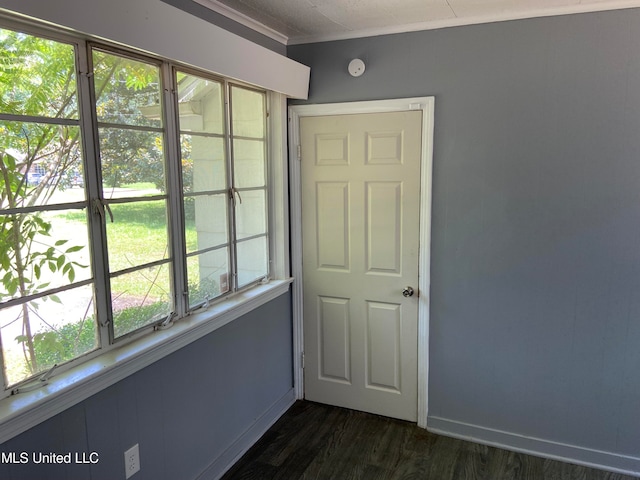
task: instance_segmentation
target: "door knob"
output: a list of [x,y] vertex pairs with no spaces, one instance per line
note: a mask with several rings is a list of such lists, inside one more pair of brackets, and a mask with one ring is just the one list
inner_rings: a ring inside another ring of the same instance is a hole
[[409,297],[413,296],[414,292],[414,289],[410,286],[408,286],[403,289],[402,294],[405,297]]

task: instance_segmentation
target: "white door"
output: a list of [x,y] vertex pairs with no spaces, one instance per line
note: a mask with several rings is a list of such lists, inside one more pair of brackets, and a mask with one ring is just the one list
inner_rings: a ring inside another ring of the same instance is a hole
[[[304,309],[305,399],[412,421],[417,419],[418,270],[419,261],[420,176],[422,111],[342,115],[300,118]],[[415,289],[413,296],[405,290],[406,286]]]

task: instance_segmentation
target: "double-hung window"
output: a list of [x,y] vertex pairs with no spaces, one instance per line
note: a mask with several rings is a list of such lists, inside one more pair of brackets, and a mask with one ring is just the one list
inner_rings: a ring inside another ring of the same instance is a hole
[[270,279],[267,92],[127,50],[54,33],[0,28],[0,343],[4,396],[31,388],[34,378],[58,368],[64,369],[138,337],[166,327],[220,299]]

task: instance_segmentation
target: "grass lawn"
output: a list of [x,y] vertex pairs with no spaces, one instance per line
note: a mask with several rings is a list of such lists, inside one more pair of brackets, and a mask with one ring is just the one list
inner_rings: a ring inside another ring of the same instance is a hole
[[[112,275],[122,270],[169,258],[166,200],[157,200],[111,205],[114,223],[107,217],[106,225],[109,268]],[[34,342],[40,371],[56,363],[62,363],[95,348],[96,335],[90,286],[87,290],[80,295],[85,302],[83,307],[68,308],[72,302],[53,305],[64,309],[41,308],[40,314],[34,311],[31,321],[34,335]],[[171,275],[168,263],[160,266],[144,268],[134,272],[115,276],[111,282],[114,316],[114,330],[117,337],[152,322],[159,315],[167,315],[171,304]],[[71,245],[85,247],[73,254],[75,261],[86,265],[90,264],[86,225],[87,218],[85,210],[48,212],[45,219],[53,225],[52,236],[43,239],[45,247],[57,241],[68,240],[63,249]],[[26,361],[22,346],[16,342],[16,338],[21,332],[20,323],[16,322],[2,329],[5,366],[12,384],[30,375]],[[194,217],[187,212],[185,234],[188,251],[197,250],[197,236]],[[90,278],[91,274],[87,268],[77,267],[77,281]],[[128,188],[144,190],[153,188],[152,184],[131,184]],[[47,271],[47,275],[63,284],[69,282],[58,274]],[[83,321],[77,321],[84,311],[86,316]],[[42,301],[34,301],[33,304],[42,304]],[[6,323],[6,318],[1,320],[0,324]]]
[[[165,202],[161,200],[112,205],[111,208],[114,218],[113,224],[108,218],[106,225],[107,231],[107,241],[109,256],[109,268],[112,273],[135,266],[163,259],[168,258],[167,227]],[[131,276],[131,280],[120,287],[132,295],[145,295],[148,289],[147,284],[137,281]],[[185,234],[188,250],[196,250],[197,236],[194,220],[187,220]],[[70,213],[60,214],[59,217],[67,221],[82,224],[86,221],[85,213],[79,211]],[[168,285],[169,279],[169,270],[165,268],[157,280],[159,284]]]

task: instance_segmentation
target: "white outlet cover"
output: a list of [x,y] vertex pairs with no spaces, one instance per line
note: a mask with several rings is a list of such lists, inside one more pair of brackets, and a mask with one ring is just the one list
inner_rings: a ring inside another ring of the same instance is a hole
[[360,59],[356,58],[356,59],[351,60],[350,64],[349,62],[348,70],[351,76],[355,77],[359,77],[360,76],[364,73],[365,69],[365,63]]
[[135,444],[134,446],[129,449],[124,453],[125,463],[125,471],[126,479],[128,479],[140,470],[139,444]]

